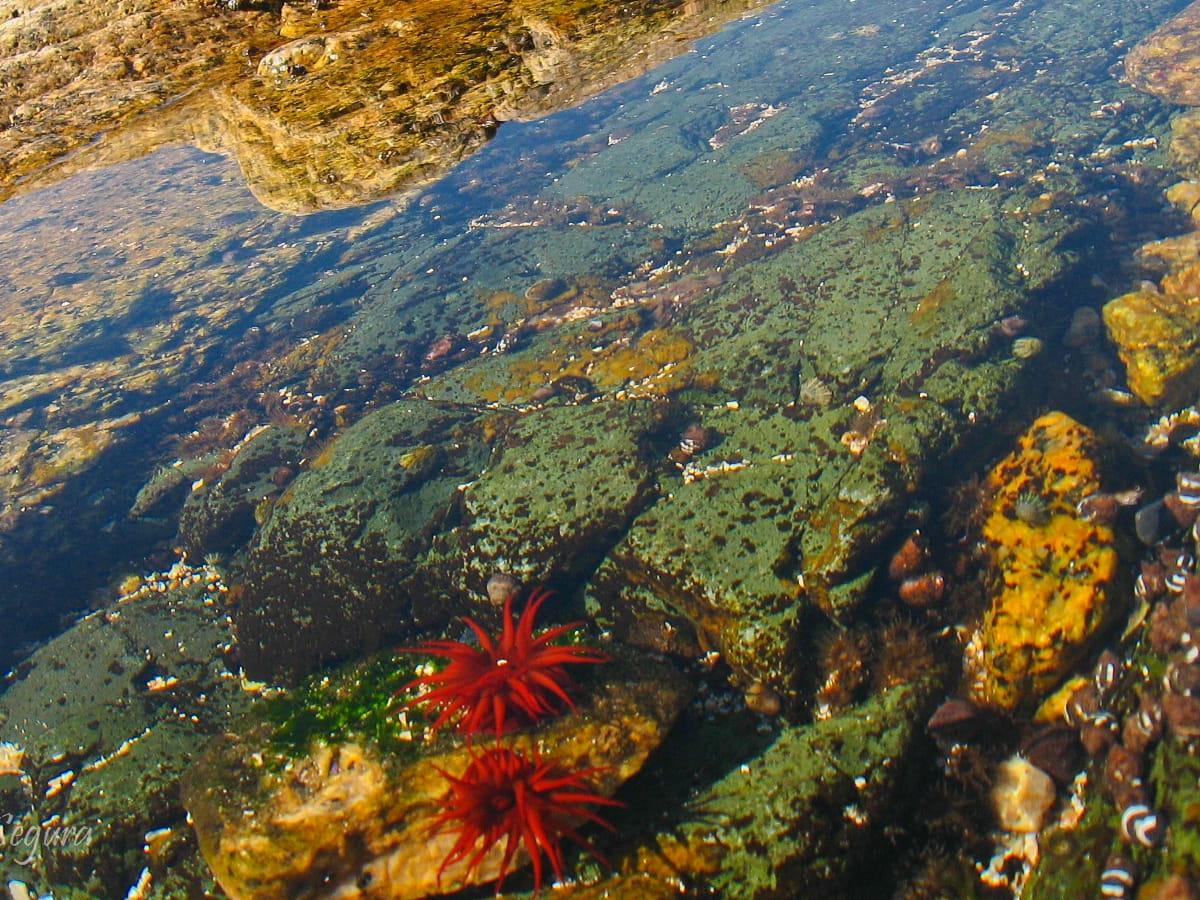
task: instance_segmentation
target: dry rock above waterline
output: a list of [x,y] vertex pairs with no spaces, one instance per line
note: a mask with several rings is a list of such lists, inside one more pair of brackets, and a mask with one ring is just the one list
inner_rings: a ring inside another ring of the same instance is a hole
[[0,132],[0,196],[47,184],[86,168],[135,158],[182,141],[236,158],[256,196],[273,209],[299,213],[363,203],[432,181],[487,143],[500,121],[535,118],[569,106],[682,52],[689,41],[758,6],[762,1],[651,4],[536,3],[516,8],[502,2],[447,3],[411,0],[400,9],[380,0],[353,0],[305,5],[236,0],[216,4],[187,0],[163,6],[146,2],[28,3],[5,0],[0,6],[6,37],[0,49],[0,115],[8,127]]
[[[329,676],[303,695],[302,704],[349,708],[344,719],[323,709],[325,719],[338,718],[342,729],[333,739],[317,738],[305,747],[281,751],[268,724],[217,739],[187,779],[184,794],[205,857],[225,892],[235,900],[287,898],[319,882],[324,896],[418,898],[495,880],[499,870],[503,845],[497,845],[469,877],[462,862],[439,874],[439,866],[456,841],[454,829],[429,833],[449,784],[439,770],[459,775],[489,741],[477,742],[474,751],[447,733],[436,744],[425,741],[425,725],[388,718],[382,742],[354,732],[357,708],[363,710],[358,722],[380,721],[378,704],[394,705],[390,693],[355,688],[358,671],[370,673],[370,663]],[[669,665],[618,651],[616,661],[597,670],[584,690],[578,711],[507,739],[505,745],[525,754],[535,747],[566,770],[600,767],[591,777],[593,789],[609,795],[640,769],[651,751],[660,744],[691,692],[685,679]],[[306,716],[302,709],[283,720],[291,723]],[[415,733],[401,741],[395,737],[409,728]],[[518,867],[528,860],[518,854]]]

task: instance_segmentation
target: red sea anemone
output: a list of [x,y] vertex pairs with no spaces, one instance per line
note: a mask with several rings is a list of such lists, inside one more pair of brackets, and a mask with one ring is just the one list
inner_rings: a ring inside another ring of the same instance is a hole
[[542,886],[544,853],[557,879],[563,879],[562,837],[569,838],[604,864],[604,860],[575,829],[581,821],[590,821],[614,831],[611,825],[589,807],[624,805],[592,791],[585,779],[599,770],[591,767],[567,773],[535,752],[531,759],[509,748],[496,747],[474,756],[461,778],[438,770],[451,784],[441,803],[445,808],[432,823],[436,832],[451,824],[458,826],[457,840],[438,870],[439,881],[446,868],[466,858],[468,874],[473,871],[502,837],[506,840],[496,887],[498,893],[515,855],[522,844],[532,860],[536,892]]
[[435,640],[405,650],[444,658],[450,662],[442,671],[417,679],[406,686],[404,690],[425,686],[433,689],[409,702],[441,710],[433,725],[434,732],[459,713],[458,729],[469,736],[489,731],[501,736],[509,724],[530,724],[559,711],[560,703],[575,708],[566,690],[572,685],[565,669],[566,665],[603,663],[608,657],[590,648],[552,643],[579,626],[578,622],[552,628],[535,637],[532,630],[538,610],[550,595],[547,590],[535,590],[518,622],[514,624],[510,598],[505,601],[503,629],[498,641],[494,641],[473,618],[463,618],[478,639],[479,647],[461,641]]

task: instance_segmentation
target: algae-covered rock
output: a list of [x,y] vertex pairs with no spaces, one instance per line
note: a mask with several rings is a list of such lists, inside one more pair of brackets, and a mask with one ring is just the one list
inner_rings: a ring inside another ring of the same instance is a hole
[[629,866],[645,873],[691,881],[726,898],[760,898],[790,896],[869,896],[868,884],[885,873],[871,864],[883,831],[896,819],[905,801],[900,795],[917,754],[925,745],[919,723],[930,693],[928,681],[888,688],[861,705],[828,720],[787,728],[764,751],[700,792],[688,803],[682,821],[637,854]]
[[411,629],[417,620],[438,622],[451,615],[414,582],[420,554],[427,548],[428,537],[449,516],[461,485],[475,477],[487,461],[490,449],[474,413],[425,402],[401,401],[365,417],[320,453],[279,499],[249,550],[243,597],[234,614],[244,668],[255,677],[273,679],[293,677],[341,656],[371,651]]
[[[381,667],[390,664],[403,680],[415,671],[412,657],[375,661],[315,681],[275,721],[218,740],[189,777],[184,793],[204,854],[226,894],[234,898],[286,898],[320,886],[322,896],[416,898],[495,880],[501,863],[502,843],[495,845],[469,877],[465,861],[438,871],[455,842],[454,829],[430,832],[449,786],[445,773],[459,776],[487,741],[469,747],[446,733],[431,743],[427,721],[417,712],[395,708],[390,675],[380,678]],[[583,687],[578,711],[506,740],[505,745],[525,754],[535,748],[565,770],[601,767],[587,777],[596,791],[609,795],[640,769],[647,756],[662,740],[689,695],[686,683],[671,666],[621,652]],[[519,853],[516,865],[529,862]]]
[[1193,3],[1138,44],[1127,56],[1125,62],[1126,75],[1134,87],[1173,103],[1195,106],[1200,104],[1200,3]]
[[303,431],[278,425],[268,426],[237,447],[235,455],[227,470],[212,483],[193,488],[184,503],[179,522],[180,547],[193,559],[200,559],[208,552],[227,552],[237,549],[249,539],[257,526],[256,513],[280,493],[298,464],[305,437]]
[[584,576],[620,536],[654,490],[654,468],[642,445],[661,420],[662,410],[647,402],[545,408],[520,417],[499,415],[488,418],[428,401],[403,401],[363,419],[327,448],[279,499],[250,551],[244,598],[235,614],[244,664],[255,677],[287,679],[340,656],[371,651],[415,627],[436,624],[456,611],[450,598],[483,594],[488,578],[499,570],[529,584]]
[[42,886],[62,898],[124,896],[146,868],[158,897],[191,890],[205,880],[177,793],[180,777],[214,733],[247,708],[247,695],[225,665],[232,634],[218,599],[224,596],[213,571],[203,578],[162,592],[150,591],[84,619],[30,657],[0,699],[0,744],[18,747],[24,754],[25,787],[0,794],[6,830],[43,823],[41,847],[27,867],[13,864],[28,854],[13,852],[0,861],[0,875]]
[[[596,573],[588,593],[596,615],[625,635],[644,634],[646,620],[690,619],[704,646],[719,650],[741,676],[790,694],[808,665],[806,620],[820,613],[842,622],[852,615],[875,575],[878,549],[899,522],[905,504],[939,460],[952,452],[972,425],[992,418],[1024,363],[997,352],[987,358],[995,323],[1020,305],[1023,287],[1013,277],[1018,254],[1034,281],[1053,277],[1061,261],[1052,251],[1060,225],[1053,220],[1015,235],[994,200],[963,192],[945,193],[848,216],[807,240],[735,273],[725,283],[693,300],[678,319],[698,340],[692,365],[716,383],[697,407],[701,424],[721,436],[719,443],[692,458],[678,479],[665,479],[656,499],[636,520]],[[829,389],[829,405],[805,404],[797,386],[809,378],[819,379]]]
[[1139,290],[1112,300],[1103,309],[1104,322],[1126,368],[1126,376],[1131,391],[1147,405],[1177,404],[1192,396],[1200,385],[1200,263],[1193,262],[1176,274],[1164,279],[1161,291]]
[[1100,490],[1096,439],[1092,432],[1062,413],[1054,412],[1037,419],[1019,440],[1017,448],[991,471],[985,485],[991,499],[983,531],[995,585],[982,625],[968,647],[964,663],[973,700],[1011,710],[1040,699],[1063,678],[1089,649],[1093,639],[1116,612],[1113,594],[1119,566],[1113,530],[1108,525],[1083,519],[1075,509],[1081,499]]
[[664,410],[645,401],[552,407],[534,411],[516,420],[501,442],[495,460],[463,491],[462,523],[437,536],[425,565],[432,577],[446,580],[453,587],[481,594],[490,575],[500,570],[530,584],[585,575],[624,532],[636,514],[649,502],[654,486],[655,467],[645,444],[662,419]]

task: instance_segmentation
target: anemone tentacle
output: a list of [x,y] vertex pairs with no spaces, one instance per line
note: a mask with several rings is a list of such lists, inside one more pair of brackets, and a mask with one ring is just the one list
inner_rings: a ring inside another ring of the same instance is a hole
[[609,657],[593,648],[552,643],[581,626],[582,622],[556,626],[536,636],[533,629],[538,611],[551,594],[541,589],[534,591],[518,621],[514,622],[511,596],[506,600],[500,637],[495,641],[474,618],[464,617],[464,622],[478,640],[478,647],[462,641],[430,640],[410,648],[402,648],[402,652],[427,654],[448,660],[448,665],[440,672],[416,679],[401,689],[401,693],[421,688],[430,689],[406,702],[408,706],[422,705],[439,711],[432,725],[434,733],[454,719],[459,731],[469,736],[491,731],[499,737],[510,727],[534,723],[567,708],[576,708],[568,691],[572,685],[566,666],[607,662]]

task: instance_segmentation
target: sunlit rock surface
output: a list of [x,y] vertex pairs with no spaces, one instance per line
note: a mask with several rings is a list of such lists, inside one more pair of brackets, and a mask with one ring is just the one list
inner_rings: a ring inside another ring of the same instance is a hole
[[[428,722],[416,711],[401,713],[391,692],[379,688],[396,680],[381,665],[412,673],[411,658],[387,660],[336,674],[305,690],[277,727],[265,725],[226,736],[214,743],[187,779],[183,799],[194,821],[200,845],[222,888],[233,898],[271,898],[293,896],[318,880],[327,896],[418,898],[496,880],[500,868],[503,842],[492,847],[472,874],[463,861],[440,871],[441,862],[455,844],[454,828],[430,832],[449,784],[442,771],[459,776],[489,741],[465,747],[461,738],[444,733],[437,743],[427,739]],[[536,748],[565,771],[598,767],[589,779],[592,789],[608,796],[639,770],[664,737],[689,694],[686,681],[669,666],[622,652],[590,677],[578,711],[511,738],[504,744],[526,755]],[[518,854],[510,872],[529,863],[524,853]]]
[[591,0],[465,3],[352,0],[309,6],[245,4],[251,8],[184,0],[158,10],[124,3],[28,3],[6,0],[0,7],[0,118],[12,123],[0,133],[0,196],[52,182],[71,172],[140,156],[166,144],[186,142],[236,158],[255,196],[274,209],[300,213],[359,204],[433,181],[489,140],[500,121],[532,118],[576,104],[683,51],[687,41],[711,32],[763,0],[598,3]]
[[1126,73],[1132,84],[1139,89],[1152,93],[1169,102],[1194,106],[1200,103],[1200,3],[1194,3],[1159,28],[1130,52],[1125,61]]

